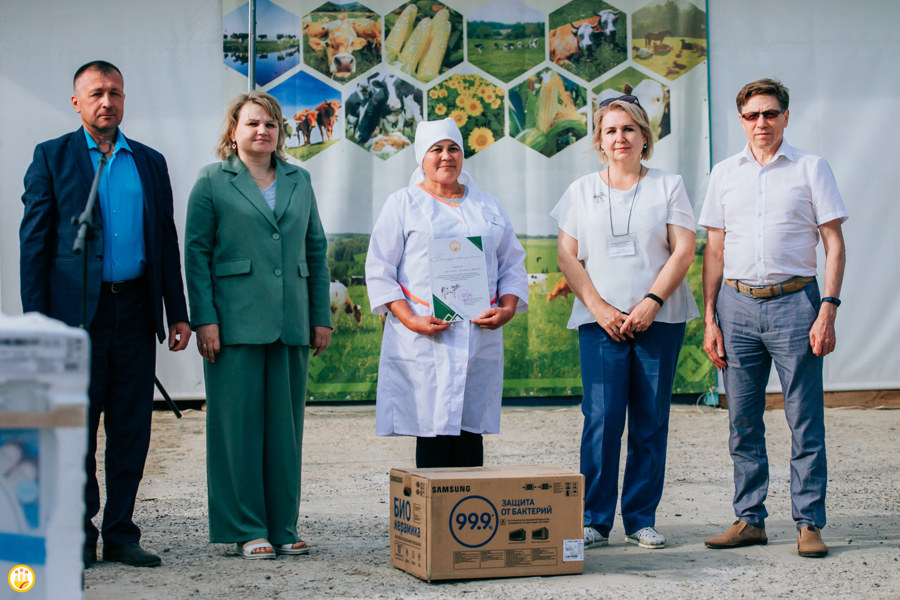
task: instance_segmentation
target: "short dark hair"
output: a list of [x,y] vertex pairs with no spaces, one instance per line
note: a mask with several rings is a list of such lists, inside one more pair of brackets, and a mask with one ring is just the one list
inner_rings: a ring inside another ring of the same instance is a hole
[[89,70],[96,70],[105,76],[114,72],[124,79],[120,70],[114,65],[106,61],[100,60],[94,60],[83,65],[77,69],[73,78],[73,87],[82,74]]
[[777,80],[769,78],[764,78],[747,84],[741,88],[736,97],[737,110],[740,114],[744,105],[749,101],[751,97],[758,95],[770,95],[775,96],[778,101],[782,111],[787,111],[789,107],[789,89]]

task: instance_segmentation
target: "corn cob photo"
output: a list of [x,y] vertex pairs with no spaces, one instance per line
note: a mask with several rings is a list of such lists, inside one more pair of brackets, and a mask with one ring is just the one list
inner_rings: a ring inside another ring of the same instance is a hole
[[399,60],[402,71],[414,75],[419,62],[427,49],[431,39],[432,19],[427,17],[421,20],[416,26],[409,38],[400,54]]
[[447,17],[441,20],[440,16],[447,13],[446,8],[438,13],[432,25],[431,32],[431,42],[427,52],[421,61],[419,66],[417,75],[419,79],[426,81],[430,80],[438,75],[443,61],[451,31],[451,25]]
[[[571,90],[576,88],[567,86],[562,77],[553,70],[546,70],[541,77],[540,88],[536,90],[534,77],[511,90],[511,132],[518,141],[546,156],[551,156],[587,134],[587,117],[583,110],[582,94],[578,95],[579,105],[574,101]],[[575,85],[569,82],[569,86]]]
[[414,24],[417,13],[417,8],[415,4],[410,4],[404,9],[391,30],[385,43],[385,47],[386,59],[390,62],[394,62],[401,51],[409,33]]

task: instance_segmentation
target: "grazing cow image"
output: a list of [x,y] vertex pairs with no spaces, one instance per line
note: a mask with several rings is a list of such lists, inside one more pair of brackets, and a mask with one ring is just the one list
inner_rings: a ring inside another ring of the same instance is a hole
[[356,89],[348,96],[345,102],[345,123],[346,135],[349,137],[356,137],[359,118],[369,99],[372,93],[372,88],[367,78],[358,84]]
[[652,42],[657,42],[661,43],[668,37],[672,35],[671,30],[667,29],[651,31],[646,32],[645,37],[645,48],[650,47]]
[[340,102],[333,100],[323,102],[315,108],[316,120],[323,143],[326,139],[331,140],[333,136],[333,131],[334,125],[337,119]]
[[367,48],[370,49],[373,56],[380,60],[381,54],[382,34],[381,23],[380,19],[364,18],[352,19],[352,26],[357,35],[368,42]]
[[[669,101],[668,89],[656,80],[647,78],[643,80],[634,87],[632,94],[637,97],[641,105],[647,113],[651,128],[658,140],[663,133],[661,125],[663,117],[666,112],[666,106]],[[675,73],[681,73],[676,68]]]
[[345,80],[355,74],[357,65],[356,58],[352,53],[361,49],[367,45],[367,39],[358,35],[356,30],[354,21],[345,18],[330,21],[327,26],[316,31],[321,34],[318,38],[312,35],[308,38],[309,47],[315,52],[325,54],[332,78]]
[[[358,143],[369,148],[369,141],[380,135],[385,136],[395,133],[403,133],[404,128],[413,127],[422,120],[421,102],[422,92],[401,78],[391,73],[377,73],[370,76],[348,99],[345,111],[348,125],[352,125],[353,135]],[[396,149],[405,136],[390,140],[384,140],[384,143]]]
[[297,126],[297,131],[298,145],[301,145],[301,134],[303,139],[303,143],[307,145],[311,144],[310,139],[311,133],[317,124],[317,120],[316,111],[307,109],[305,109],[295,114],[293,118]]
[[579,48],[578,39],[569,24],[550,30],[549,36],[550,56],[550,60],[556,64],[561,65],[572,65],[572,59],[579,55]]
[[615,45],[616,28],[619,12],[609,9],[605,9],[595,14],[599,17],[597,24],[593,27],[592,39],[593,43],[599,46],[600,43],[606,43],[611,45]]
[[583,22],[576,28],[575,24],[571,25],[573,33],[575,34],[578,44],[579,53],[583,56],[590,60],[593,53],[594,47],[592,35],[593,31],[593,25],[589,22]]
[[547,293],[546,283],[548,278],[547,274],[541,273],[536,274],[528,273],[527,276],[527,282],[529,287],[534,286],[539,286],[540,293]]
[[479,43],[477,44],[475,44],[474,47],[478,54],[482,54],[483,52],[483,45]]
[[560,295],[562,295],[565,300],[571,291],[565,277],[561,277],[554,288],[547,296],[548,303]]
[[647,60],[653,57],[652,51],[646,48],[641,48],[637,46],[633,46],[632,48],[634,56],[637,59]]
[[549,36],[550,60],[559,65],[573,65],[574,61],[582,60],[591,61],[597,48],[603,43],[616,47],[616,26],[619,16],[619,12],[611,9],[605,9],[599,12],[595,12],[595,17],[569,23],[551,30]]
[[342,282],[332,281],[330,284],[330,308],[333,315],[340,309],[346,314],[351,316],[357,322],[357,326],[361,328],[361,306],[352,302],[347,289]]

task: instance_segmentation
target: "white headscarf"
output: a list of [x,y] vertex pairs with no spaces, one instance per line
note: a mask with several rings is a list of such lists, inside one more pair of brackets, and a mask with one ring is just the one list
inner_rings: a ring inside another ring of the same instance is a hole
[[[410,185],[417,185],[425,180],[425,175],[422,167],[422,163],[428,150],[437,143],[443,140],[451,140],[463,149],[463,141],[461,132],[454,119],[448,117],[442,120],[434,121],[420,121],[417,125],[414,144],[415,158],[417,166],[410,179]],[[465,185],[473,185],[472,177],[464,170],[460,173],[459,182]]]

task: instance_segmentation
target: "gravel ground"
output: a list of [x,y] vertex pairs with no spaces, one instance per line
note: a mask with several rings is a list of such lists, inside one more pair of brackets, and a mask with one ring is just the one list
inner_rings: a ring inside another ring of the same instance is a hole
[[[415,442],[407,438],[376,438],[373,406],[334,407],[318,405],[307,409],[300,533],[313,545],[310,556],[251,562],[239,559],[231,545],[209,545],[206,513],[204,412],[188,410],[180,421],[167,411],[155,413],[152,447],[138,501],[136,520],[143,527],[143,546],[162,554],[161,568],[139,569],[103,562],[85,572],[85,599],[262,598],[456,598],[475,599],[522,598],[595,599],[694,598],[900,598],[900,479],[897,475],[900,410],[826,409],[830,471],[828,497],[829,525],[822,533],[831,550],[824,559],[803,559],[796,554],[796,531],[790,516],[789,479],[789,433],[780,410],[766,413],[771,476],[767,523],[768,545],[725,551],[706,550],[703,540],[721,532],[733,520],[731,464],[727,451],[728,412],[715,408],[675,405],[672,412],[665,492],[657,516],[657,526],[670,540],[664,550],[644,550],[625,542],[620,519],[616,522],[608,547],[587,550],[583,575],[466,581],[428,584],[389,565],[388,471],[393,466],[412,466]],[[577,470],[581,419],[579,406],[544,408],[503,408],[503,434],[486,437],[485,454],[487,464],[549,464]]]

